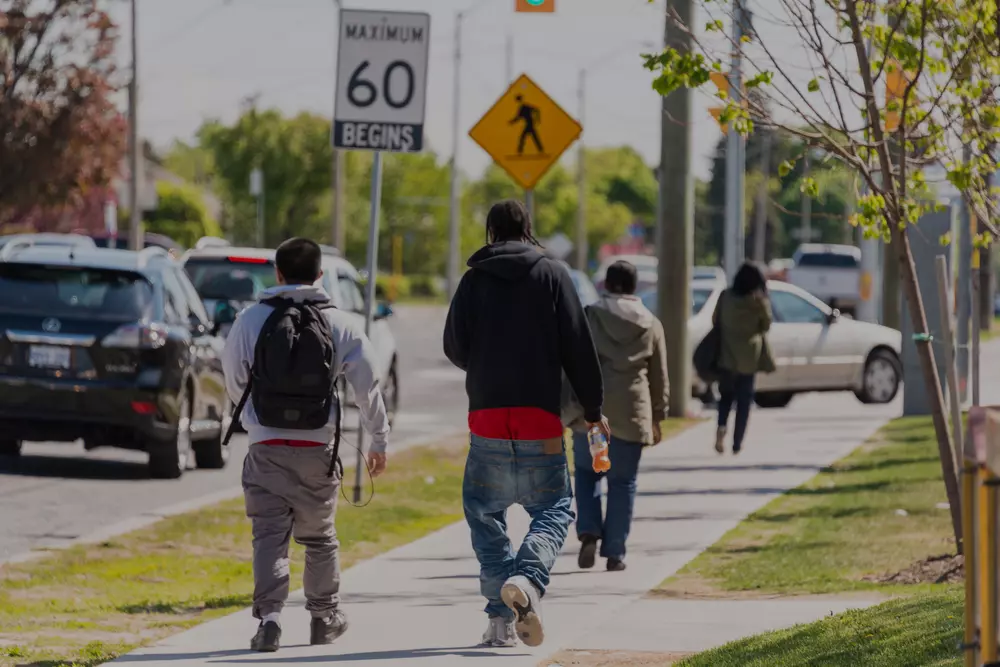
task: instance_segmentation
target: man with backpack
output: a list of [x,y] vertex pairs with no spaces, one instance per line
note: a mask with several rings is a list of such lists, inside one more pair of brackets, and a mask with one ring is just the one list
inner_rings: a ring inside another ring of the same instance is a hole
[[365,429],[373,435],[367,461],[373,477],[385,470],[389,422],[378,384],[372,345],[348,316],[333,307],[326,292],[314,285],[322,275],[322,251],[314,241],[295,237],[282,243],[276,250],[277,286],[260,293],[259,302],[247,308],[237,318],[226,341],[223,364],[227,390],[251,443],[244,465],[242,480],[247,515],[252,521],[254,586],[253,615],[261,622],[251,644],[252,651],[273,652],[280,648],[280,615],[289,591],[289,538],[305,546],[304,589],[311,620],[310,644],[331,644],[347,630],[347,618],[339,608],[340,567],[335,522],[336,501],[343,473],[338,464],[341,424],[340,404],[335,381],[342,373],[353,388]]

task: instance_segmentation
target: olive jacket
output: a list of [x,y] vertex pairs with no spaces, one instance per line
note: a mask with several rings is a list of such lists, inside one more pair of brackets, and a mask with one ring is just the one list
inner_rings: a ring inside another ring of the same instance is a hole
[[[637,296],[605,295],[596,303],[586,308],[586,314],[599,357],[605,389],[603,411],[609,422],[614,438],[645,445],[654,445],[653,425],[665,420],[668,401],[668,384],[665,339],[662,324],[643,304]],[[582,432],[587,429],[574,397],[567,387],[564,391],[563,422],[575,431]]]
[[722,344],[719,365],[722,369],[738,374],[751,375],[759,372],[772,373],[777,369],[766,335],[772,323],[772,314],[770,302],[766,295],[758,293],[742,296],[738,296],[728,288],[720,296],[713,314],[713,324],[720,327]]

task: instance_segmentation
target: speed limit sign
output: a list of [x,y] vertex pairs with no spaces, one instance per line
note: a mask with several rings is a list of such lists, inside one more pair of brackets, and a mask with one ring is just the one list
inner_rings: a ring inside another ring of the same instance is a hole
[[334,124],[334,147],[345,149],[402,152],[416,152],[422,150],[430,37],[430,15],[425,13],[357,10],[344,9],[341,13],[337,76],[337,88]]

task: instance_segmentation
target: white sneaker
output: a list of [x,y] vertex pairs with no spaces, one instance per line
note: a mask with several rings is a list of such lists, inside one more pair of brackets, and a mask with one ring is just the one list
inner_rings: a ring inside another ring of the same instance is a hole
[[536,647],[542,644],[544,637],[540,599],[540,594],[537,588],[524,576],[515,576],[507,580],[501,590],[501,596],[504,603],[516,613],[515,627],[518,636],[524,644],[530,647]]
[[483,636],[480,646],[487,647],[508,648],[517,646],[517,637],[513,620],[508,620],[502,617],[496,616],[491,616],[488,621],[488,626]]

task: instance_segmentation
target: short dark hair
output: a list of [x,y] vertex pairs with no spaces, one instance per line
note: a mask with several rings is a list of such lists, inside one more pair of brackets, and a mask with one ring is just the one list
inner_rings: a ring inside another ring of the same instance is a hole
[[606,272],[604,284],[607,292],[615,294],[631,295],[635,293],[637,286],[637,268],[632,264],[623,260],[619,260],[610,265]]
[[304,238],[295,237],[287,240],[280,244],[276,251],[276,268],[287,283],[296,284],[311,285],[321,276],[322,252],[318,244],[311,240]]
[[752,262],[746,262],[741,266],[733,280],[733,292],[739,296],[744,296],[759,290],[766,293],[766,280],[761,270],[758,265]]
[[489,211],[486,223],[488,243],[497,243],[511,241],[521,241],[530,243],[534,245],[540,245],[533,236],[530,215],[525,205],[520,201],[510,199],[496,203]]

